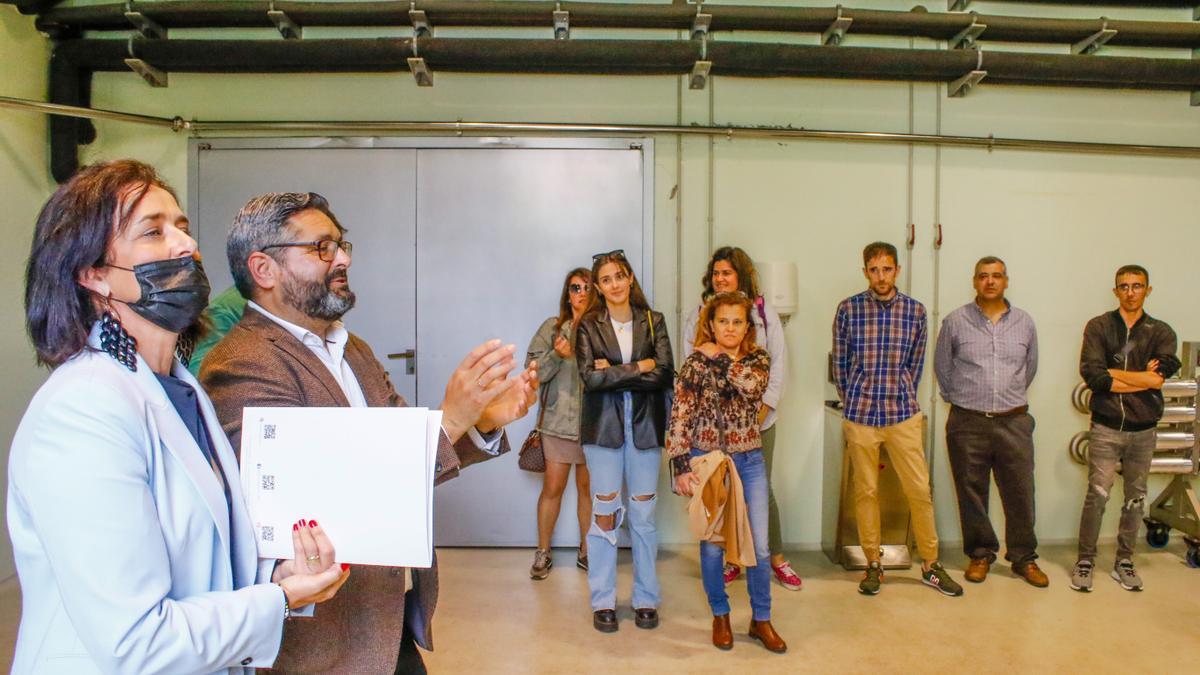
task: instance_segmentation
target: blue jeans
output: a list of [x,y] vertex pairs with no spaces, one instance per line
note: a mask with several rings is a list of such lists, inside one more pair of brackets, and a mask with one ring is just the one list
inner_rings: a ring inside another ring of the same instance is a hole
[[[631,394],[624,393],[624,443],[619,449],[587,444],[583,445],[593,496],[593,521],[587,534],[588,563],[588,577],[592,610],[616,609],[617,535],[626,509],[622,493],[622,481],[628,490],[629,529],[631,534],[634,572],[632,608],[657,608],[662,600],[656,570],[658,539],[655,521],[656,495],[661,457],[661,448],[639,449],[633,445]],[[613,530],[603,530],[596,522],[595,517],[614,515]]]
[[[746,568],[747,587],[752,611],[752,618],[757,621],[769,621],[771,616],[770,577],[770,554],[768,542],[768,482],[765,462],[761,448],[750,451],[730,454],[742,483],[754,546],[756,566]],[[703,586],[714,617],[731,613],[723,577],[725,553],[723,548],[707,541],[700,541],[700,557]],[[691,456],[702,456],[704,452],[693,448]]]

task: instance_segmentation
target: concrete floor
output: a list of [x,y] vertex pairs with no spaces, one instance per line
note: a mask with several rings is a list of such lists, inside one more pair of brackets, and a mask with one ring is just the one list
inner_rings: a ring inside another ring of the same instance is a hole
[[[1139,594],[1123,590],[1102,571],[1091,595],[1070,591],[1066,579],[1074,559],[1073,546],[1042,547],[1042,567],[1051,577],[1050,589],[1033,589],[1000,565],[983,585],[968,584],[964,598],[944,597],[920,583],[917,570],[887,572],[881,595],[867,598],[855,592],[859,575],[830,565],[821,553],[796,553],[790,558],[806,585],[796,594],[773,585],[774,625],[791,647],[786,655],[771,654],[744,636],[750,613],[743,580],[730,586],[736,647],[721,653],[709,644],[711,620],[699,581],[698,554],[694,546],[663,549],[658,566],[664,594],[660,627],[650,632],[635,628],[629,607],[619,608],[620,631],[606,635],[592,630],[585,574],[574,567],[574,551],[555,551],[556,566],[546,581],[533,582],[526,576],[533,552],[520,549],[440,549],[441,593],[435,626],[436,651],[424,655],[432,673],[642,673],[951,672],[1193,672],[1200,649],[1200,572],[1183,563],[1184,546],[1176,540],[1164,551],[1141,551],[1135,558],[1147,589]],[[19,587],[11,580],[0,584],[0,663],[7,671],[19,612]],[[623,552],[617,596],[627,604],[631,579],[627,552]],[[947,556],[945,564],[960,581],[964,561]],[[1112,546],[1102,549],[1101,562],[1111,560]]]

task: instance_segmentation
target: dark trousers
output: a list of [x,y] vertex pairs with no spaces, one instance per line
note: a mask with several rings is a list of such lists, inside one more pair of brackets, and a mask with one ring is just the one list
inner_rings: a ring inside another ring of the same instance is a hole
[[426,675],[427,671],[415,639],[406,622],[403,630],[395,675]]
[[1016,567],[1037,558],[1036,549],[1034,490],[1033,417],[1027,413],[1005,417],[989,417],[952,406],[946,425],[947,448],[956,489],[963,535],[964,553],[971,558],[986,558],[994,562],[999,550],[999,542],[988,515],[990,482],[993,473],[1005,515],[1006,559]]

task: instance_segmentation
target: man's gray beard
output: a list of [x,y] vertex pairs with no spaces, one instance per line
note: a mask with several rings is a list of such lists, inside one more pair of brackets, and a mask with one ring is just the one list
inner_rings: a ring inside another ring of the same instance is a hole
[[331,275],[320,281],[306,281],[289,274],[283,284],[284,299],[290,305],[309,317],[329,321],[338,320],[355,305],[356,296],[347,285],[342,296],[328,287],[329,281],[339,275]]

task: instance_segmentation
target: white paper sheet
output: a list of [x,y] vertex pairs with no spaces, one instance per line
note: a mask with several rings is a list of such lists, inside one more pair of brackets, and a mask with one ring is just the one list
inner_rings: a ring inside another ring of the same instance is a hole
[[301,519],[318,521],[335,546],[337,562],[386,566],[431,567],[432,561],[434,467],[441,426],[441,412],[420,408],[245,408],[243,412],[241,481],[258,542],[260,558],[293,559],[292,524]]

